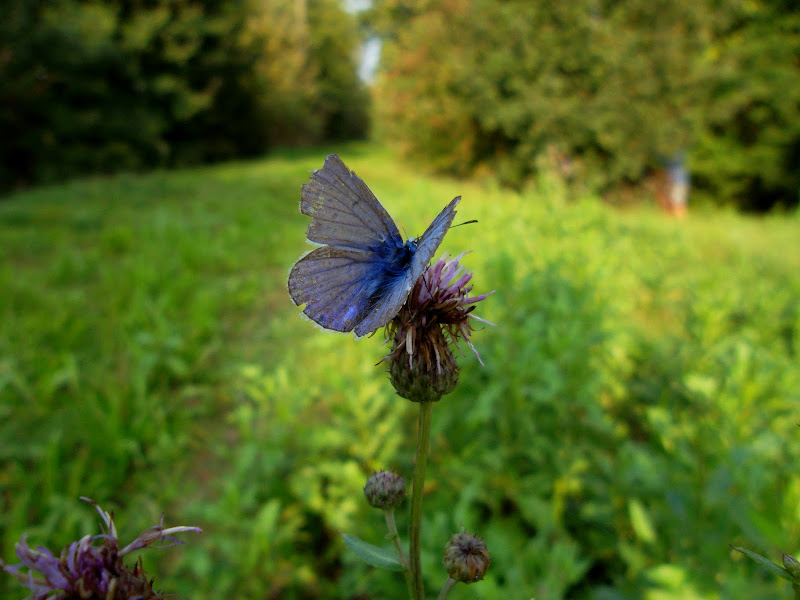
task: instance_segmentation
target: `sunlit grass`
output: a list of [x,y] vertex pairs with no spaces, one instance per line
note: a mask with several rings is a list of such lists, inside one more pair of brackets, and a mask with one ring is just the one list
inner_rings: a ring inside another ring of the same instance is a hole
[[[161,572],[162,588],[196,599],[280,597],[402,598],[404,583],[354,564],[336,534],[343,530],[380,544],[379,520],[360,498],[364,475],[386,465],[410,474],[409,430],[415,421],[411,406],[393,395],[378,362],[385,353],[379,336],[362,340],[322,331],[299,316],[286,291],[287,270],[309,246],[303,239],[308,220],[297,210],[301,185],[333,150],[370,185],[406,235],[417,236],[453,196],[463,196],[455,222],[480,221],[449,231],[440,251],[474,251],[463,260],[475,273],[476,292],[497,290],[480,308],[480,315],[498,324],[473,336],[487,367],[465,355],[459,388],[435,408],[424,555],[429,589],[441,584],[440,549],[461,524],[485,537],[495,560],[482,587],[455,589],[452,598],[585,597],[605,585],[610,599],[654,584],[677,599],[694,589],[708,598],[721,589],[732,598],[779,598],[782,589],[726,554],[728,542],[770,552],[795,550],[800,482],[792,466],[800,455],[795,423],[800,379],[795,366],[800,323],[800,222],[793,216],[758,219],[709,211],[678,222],[648,210],[615,213],[593,199],[574,199],[557,181],[544,178],[522,194],[426,174],[373,144],[283,153],[270,158],[184,171],[92,179],[18,193],[0,203],[0,539],[2,558],[13,561],[13,545],[23,532],[51,548],[96,529],[93,513],[76,500],[82,494],[119,511],[120,537],[132,537],[166,510],[168,522],[198,525],[207,533],[170,555],[144,555],[148,571]],[[22,597],[7,580],[0,578],[3,597]]]

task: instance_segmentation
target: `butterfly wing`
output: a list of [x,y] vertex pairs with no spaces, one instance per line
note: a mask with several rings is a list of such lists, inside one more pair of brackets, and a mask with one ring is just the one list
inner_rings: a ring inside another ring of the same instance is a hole
[[376,266],[371,253],[348,249],[324,246],[314,250],[300,259],[292,268],[288,284],[290,294],[297,305],[306,304],[303,312],[310,318],[325,328],[343,332],[351,331],[362,319],[377,289],[377,281],[374,275]]
[[313,218],[306,232],[310,241],[340,248],[370,251],[386,243],[400,248],[404,242],[394,222],[369,188],[356,174],[347,168],[337,155],[328,155],[322,168],[313,172],[309,182],[302,186],[300,211]]
[[290,273],[288,286],[291,297],[298,306],[305,304],[304,313],[323,327],[343,332],[350,331],[369,313],[369,307],[379,299],[379,288],[385,279],[386,257],[404,247],[403,241],[394,222],[365,183],[341,161],[337,155],[328,155],[322,168],[313,172],[309,181],[302,186],[300,211],[313,218],[306,232],[308,240],[325,245],[302,257],[293,267]]
[[414,263],[410,273],[410,285],[414,284],[416,280],[422,273],[429,263],[442,241],[456,214],[455,208],[461,200],[461,196],[457,196],[445,207],[429,226],[418,240]]
[[[325,245],[301,258],[291,269],[288,286],[291,297],[298,306],[305,304],[304,313],[323,327],[344,332],[354,330],[359,338],[380,328],[395,316],[405,301],[414,283],[427,266],[453,220],[460,197],[455,198],[437,217],[419,239],[413,251],[404,243],[394,222],[365,183],[346,167],[336,154],[326,157],[323,168],[313,172],[309,182],[302,186],[300,210],[312,219],[307,231],[308,240]],[[402,269],[395,270],[395,259],[409,256],[409,261]]]
[[354,330],[359,337],[376,330],[385,325],[398,313],[416,281],[422,274],[440,245],[456,214],[455,209],[462,197],[458,196],[451,201],[439,214],[417,241],[416,250],[405,273],[384,287],[380,301],[374,304],[360,322],[355,325]]

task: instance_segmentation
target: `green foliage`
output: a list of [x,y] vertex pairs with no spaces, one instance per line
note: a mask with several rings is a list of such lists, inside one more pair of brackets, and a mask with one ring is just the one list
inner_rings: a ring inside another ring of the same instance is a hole
[[259,154],[279,144],[306,144],[322,140],[360,137],[366,133],[367,94],[357,78],[353,52],[359,38],[353,19],[333,0],[262,2],[247,0],[223,3],[207,0],[140,2],[131,1],[59,0],[52,2],[9,1],[0,28],[0,128],[5,134],[0,156],[0,190],[33,182],[58,181],[81,174],[181,165]]
[[733,547],[733,549],[741,552],[770,572],[788,581],[793,582],[794,579],[787,569],[776,564],[768,559],[745,548]]
[[[0,553],[14,563],[13,545],[23,533],[53,549],[96,529],[95,515],[76,501],[85,494],[116,510],[121,538],[132,538],[164,510],[168,522],[199,525],[205,533],[169,555],[143,554],[160,587],[193,598],[405,598],[403,576],[366,566],[347,549],[342,531],[381,548],[388,545],[382,516],[363,500],[362,485],[373,470],[388,467],[411,477],[416,407],[394,395],[379,361],[386,351],[378,337],[361,340],[325,332],[299,317],[284,288],[289,266],[304,250],[306,219],[297,210],[299,187],[327,153],[322,149],[206,169],[81,181],[14,195],[0,206],[0,476]],[[480,222],[448,232],[443,251],[475,250],[464,259],[475,274],[476,291],[497,290],[477,311],[496,324],[473,336],[486,367],[465,351],[458,389],[435,406],[424,510],[423,561],[428,592],[441,586],[443,545],[463,526],[484,538],[494,559],[484,582],[454,588],[449,597],[579,599],[786,598],[789,587],[728,546],[733,543],[767,556],[797,552],[800,501],[797,354],[800,332],[800,258],[785,250],[798,240],[800,224],[787,216],[752,220],[717,211],[678,224],[645,212],[613,213],[591,198],[566,204],[556,179],[520,194],[420,176],[372,145],[336,148],[376,192],[401,227],[416,235],[454,194],[463,194],[459,217]],[[0,577],[0,596],[21,597],[8,578]],[[401,538],[407,529],[406,504],[396,510]]]
[[310,61],[315,65],[318,90],[316,101],[309,112],[320,114],[322,130],[316,139],[340,140],[364,136],[368,127],[369,96],[365,86],[358,79],[353,58],[357,49],[354,42],[359,39],[359,32],[353,19],[345,19],[340,4],[337,0],[311,0],[309,4],[309,25],[311,40]]
[[[54,531],[85,535],[93,521],[91,513],[76,511],[75,500],[84,492],[105,500],[123,497],[154,518],[182,491],[168,472],[155,469],[155,465],[177,465],[190,449],[204,446],[205,423],[222,409],[217,384],[223,377],[224,337],[236,335],[233,318],[266,293],[259,270],[276,268],[262,257],[285,262],[280,235],[265,237],[256,224],[263,202],[244,210],[229,202],[235,197],[244,203],[281,183],[279,171],[272,170],[267,184],[257,170],[248,170],[249,184],[241,184],[236,197],[224,192],[225,173],[206,173],[201,181],[189,171],[170,178],[157,174],[145,180],[127,177],[29,193],[1,205],[0,316],[0,389],[3,495],[0,528],[4,558],[11,559],[14,542],[24,530],[51,540]],[[305,174],[289,169],[286,180],[291,185]],[[140,518],[125,518],[135,538]],[[237,251],[244,243],[253,249],[245,256]],[[158,499],[149,499],[155,487]]]
[[744,23],[716,41],[709,49],[716,71],[703,106],[703,127],[696,139],[692,154],[692,161],[697,185],[714,196],[719,203],[730,202],[751,210],[762,210],[775,204],[796,205],[800,199],[800,175],[796,166],[800,163],[800,36],[800,17],[795,6],[781,9],[766,3],[757,3],[749,9]]
[[642,182],[679,151],[688,150],[695,186],[716,202],[763,209],[778,203],[797,204],[800,183],[797,172],[800,114],[799,19],[793,6],[779,7],[769,3],[709,2],[597,2],[593,0],[551,4],[512,0],[453,0],[435,3],[424,0],[385,0],[377,3],[372,19],[386,39],[383,74],[375,96],[381,126],[412,156],[424,158],[435,168],[458,174],[488,170],[503,183],[518,188],[541,170],[541,156],[561,165],[567,177],[578,178],[603,191]]
[[359,558],[367,563],[380,568],[397,571],[403,571],[404,567],[397,558],[397,554],[394,549],[388,550],[367,543],[354,536],[347,534],[343,534],[343,539],[348,548],[356,554]]

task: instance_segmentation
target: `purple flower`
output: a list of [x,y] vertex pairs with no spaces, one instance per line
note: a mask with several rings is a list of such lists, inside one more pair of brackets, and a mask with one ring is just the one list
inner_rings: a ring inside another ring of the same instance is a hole
[[449,260],[446,254],[430,266],[416,282],[406,302],[395,317],[387,326],[387,339],[392,341],[392,349],[388,357],[392,384],[401,396],[416,402],[436,401],[454,389],[458,379],[458,368],[452,350],[463,339],[482,362],[470,339],[473,321],[491,324],[473,314],[475,305],[494,292],[470,297],[472,273],[459,264],[463,253]]
[[[122,557],[133,551],[166,541],[154,547],[165,548],[184,543],[169,536],[187,531],[202,532],[199,528],[181,526],[164,529],[162,516],[160,523],[143,531],[133,542],[120,551],[113,513],[104,512],[93,500],[82,498],[97,509],[105,525],[107,532],[96,536],[86,536],[63,549],[60,558],[56,558],[49,550],[43,547],[31,548],[27,545],[25,535],[16,546],[16,554],[22,562],[16,565],[7,565],[0,559],[0,566],[32,592],[25,600],[151,600],[165,597],[152,589],[153,580],[148,578],[142,566],[141,559],[131,568],[123,563]],[[101,545],[92,545],[97,541],[101,541]]]

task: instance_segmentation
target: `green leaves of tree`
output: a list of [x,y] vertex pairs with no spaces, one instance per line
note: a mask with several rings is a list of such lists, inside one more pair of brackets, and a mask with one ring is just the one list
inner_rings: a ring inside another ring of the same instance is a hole
[[[792,166],[800,159],[800,34],[800,21],[793,8],[733,2],[645,2],[612,3],[583,0],[567,3],[540,3],[523,0],[463,0],[433,4],[420,0],[387,0],[379,5],[377,20],[388,36],[384,62],[386,74],[377,92],[379,114],[391,134],[403,141],[408,152],[426,157],[434,167],[457,173],[490,170],[501,182],[518,187],[542,169],[564,169],[565,176],[576,176],[600,191],[639,183],[679,151],[688,151],[694,186],[714,195],[715,202],[735,202],[747,208],[768,207],[774,202],[796,203],[800,177]],[[572,161],[569,174],[564,167],[566,158]]]
[[276,145],[308,144],[330,139],[360,138],[366,133],[368,96],[356,73],[355,52],[360,36],[354,17],[343,11],[338,0],[238,0],[222,3],[211,0],[156,0],[152,2],[77,0],[43,2],[8,0],[0,28],[0,129],[4,135],[0,153],[0,190],[17,184],[59,180],[81,174],[180,165],[259,154]]

